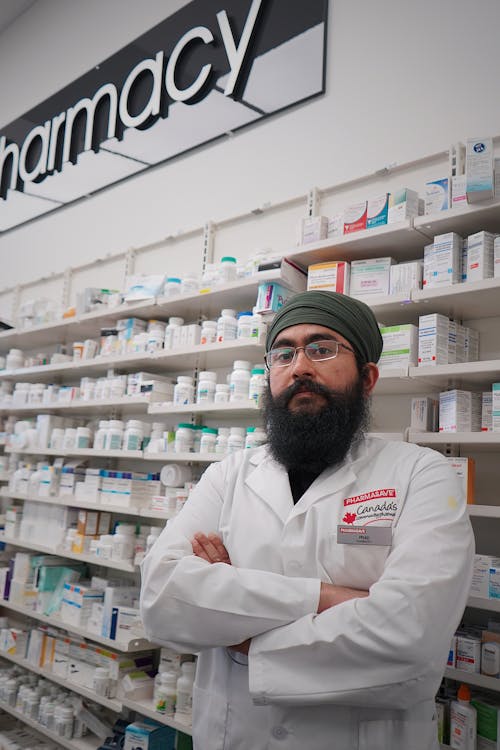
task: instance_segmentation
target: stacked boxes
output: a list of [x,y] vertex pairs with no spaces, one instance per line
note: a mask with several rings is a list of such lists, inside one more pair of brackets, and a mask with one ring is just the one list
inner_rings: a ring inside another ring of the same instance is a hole
[[425,186],[425,214],[431,214],[446,210],[450,208],[450,181],[448,177],[427,182]]
[[344,234],[347,234],[365,229],[367,226],[367,201],[361,201],[347,207],[344,212]]
[[410,428],[412,431],[425,432],[437,432],[439,425],[439,401],[431,397],[426,396],[422,397],[416,397],[411,400],[411,413]]
[[419,317],[419,332],[418,365],[420,366],[448,364],[449,336],[449,321],[447,317],[439,314],[431,314]]
[[493,142],[491,138],[483,139],[469,139],[466,143],[466,190],[468,203],[473,203],[494,197],[494,157]]
[[481,394],[472,392],[454,389],[439,394],[440,403],[439,408],[439,431],[456,433],[459,432],[469,432],[480,431],[481,421]]
[[419,200],[417,191],[404,188],[392,192],[389,197],[388,222],[390,224],[406,220],[419,215]]
[[493,432],[500,432],[500,383],[492,383],[492,428]]
[[465,498],[467,503],[471,504],[475,502],[475,496],[474,492],[475,486],[475,463],[474,459],[466,457],[446,457],[450,465],[454,470],[461,483]]
[[366,301],[377,295],[388,296],[390,285],[390,273],[391,267],[394,263],[393,259],[389,257],[378,258],[352,261],[351,266],[350,295]]
[[489,232],[481,231],[467,237],[467,281],[477,281],[493,277],[494,273],[494,242],[496,235]]
[[409,262],[391,265],[390,270],[390,280],[389,295],[404,295],[409,299],[412,291],[417,290],[422,288],[423,272],[423,261],[418,260]]
[[433,244],[425,247],[424,252],[423,284],[426,289],[438,286],[455,284],[461,282],[461,275],[462,271],[461,266],[462,260],[463,238],[453,232],[435,236]]
[[382,225],[387,224],[388,220],[389,197],[389,193],[385,193],[383,194],[369,199],[367,203],[367,214],[366,227],[371,228]]
[[380,360],[378,364],[380,369],[403,368],[417,365],[418,351],[418,330],[417,326],[410,324],[398,325],[400,326],[381,327],[380,331],[383,339],[383,349]]
[[310,265],[308,268],[307,287],[308,290],[325,290],[348,294],[350,289],[350,264],[344,261],[333,261]]

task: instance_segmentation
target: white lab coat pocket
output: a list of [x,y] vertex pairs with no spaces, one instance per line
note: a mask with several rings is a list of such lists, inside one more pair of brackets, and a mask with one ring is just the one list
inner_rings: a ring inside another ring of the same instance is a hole
[[386,561],[391,549],[391,545],[383,545],[347,543],[340,543],[336,533],[331,538],[332,559],[335,563],[332,567],[330,575],[334,584],[367,590],[372,585],[379,580],[383,572]]
[[193,691],[193,750],[228,750],[226,743],[226,732],[228,712],[228,705],[224,697],[200,688],[195,685]]

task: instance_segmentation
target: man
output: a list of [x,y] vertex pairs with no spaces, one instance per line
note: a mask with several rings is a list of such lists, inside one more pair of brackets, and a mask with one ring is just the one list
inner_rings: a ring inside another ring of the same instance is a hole
[[443,457],[430,449],[365,436],[369,398],[376,384],[382,340],[373,312],[363,303],[339,294],[317,291],[297,294],[273,319],[266,342],[269,389],[265,411],[269,445],[236,453],[209,467],[178,517],[164,530],[143,564],[142,614],[147,633],[155,641],[187,652],[199,652],[193,707],[195,750],[438,750],[434,698],[445,665],[450,641],[468,597],[473,551],[472,535],[459,483]]

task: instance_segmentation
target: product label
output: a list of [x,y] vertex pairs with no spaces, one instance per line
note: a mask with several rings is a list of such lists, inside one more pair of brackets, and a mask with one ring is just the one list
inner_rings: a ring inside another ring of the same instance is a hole
[[337,530],[337,543],[342,544],[370,545],[379,546],[390,546],[392,542],[392,527],[373,527],[367,528],[366,526],[360,527],[338,525]]

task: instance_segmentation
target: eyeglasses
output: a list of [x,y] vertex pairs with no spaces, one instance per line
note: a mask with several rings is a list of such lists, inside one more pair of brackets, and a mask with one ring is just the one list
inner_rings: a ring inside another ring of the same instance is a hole
[[307,358],[314,362],[322,362],[337,357],[340,347],[354,353],[354,350],[340,342],[333,339],[325,340],[315,341],[301,347],[293,347],[289,346],[272,349],[265,355],[265,361],[269,370],[278,367],[283,367],[291,365],[294,361],[299,350],[303,350]]

